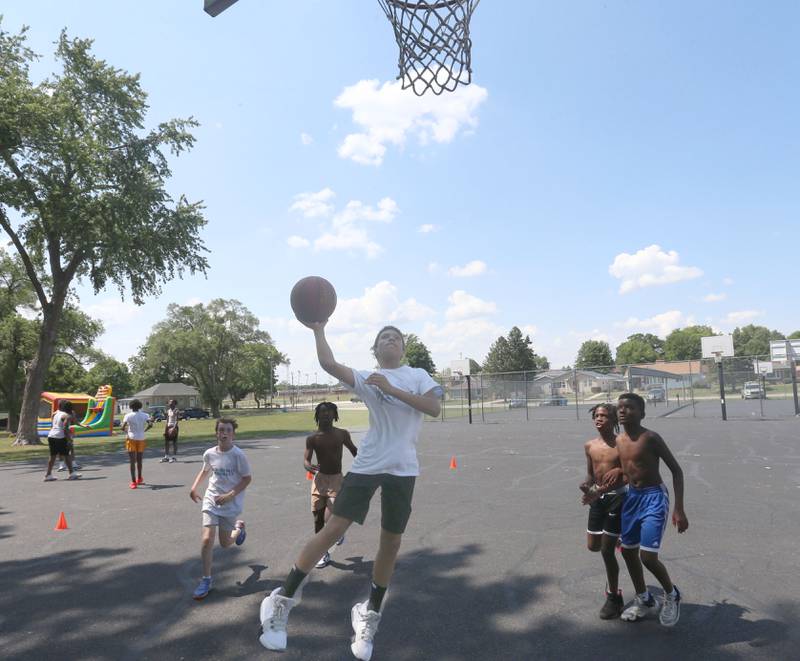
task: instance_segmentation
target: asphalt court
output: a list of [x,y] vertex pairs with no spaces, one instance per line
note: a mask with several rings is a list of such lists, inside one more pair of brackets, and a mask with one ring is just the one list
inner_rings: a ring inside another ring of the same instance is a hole
[[[419,445],[422,473],[415,492],[414,510],[376,640],[374,660],[539,659],[791,659],[800,645],[800,567],[797,551],[800,534],[800,420],[730,421],[670,417],[645,420],[664,437],[684,468],[689,531],[680,537],[670,526],[661,556],[685,596],[680,623],[665,631],[655,620],[632,624],[597,619],[605,581],[601,557],[585,550],[586,509],[580,505],[577,486],[586,471],[582,443],[593,433],[589,420],[459,424],[425,423]],[[302,468],[303,437],[242,441],[255,475],[244,502],[249,537],[242,548],[215,551],[214,589],[203,603],[190,598],[199,577],[200,510],[187,496],[205,447],[182,448],[179,464],[160,464],[158,448],[149,448],[145,461],[146,489],[128,490],[127,458],[122,452],[87,459],[81,482],[42,483],[43,462],[0,465],[0,648],[5,658],[24,659],[299,659],[349,659],[349,607],[366,596],[380,522],[377,502],[363,527],[353,526],[327,569],[316,570],[289,622],[289,649],[279,656],[262,649],[257,643],[258,607],[266,591],[278,586],[312,527],[308,484]],[[627,602],[633,593],[624,565],[619,579]],[[53,531],[60,510],[67,516],[68,531]],[[456,456],[458,469],[449,469],[450,456]]]

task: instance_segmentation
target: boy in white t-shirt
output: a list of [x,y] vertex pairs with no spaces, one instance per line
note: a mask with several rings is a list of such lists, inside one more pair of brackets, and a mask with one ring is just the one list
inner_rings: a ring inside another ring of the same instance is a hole
[[[124,416],[121,428],[127,433],[126,446],[129,456],[131,480],[129,488],[134,489],[144,483],[142,473],[143,454],[146,447],[145,432],[152,427],[152,421],[148,415],[141,410],[142,404],[140,400],[134,398],[130,403],[131,412]],[[136,474],[138,468],[138,480]]]
[[393,326],[386,326],[377,334],[373,351],[380,367],[378,371],[356,371],[337,362],[323,332],[326,322],[305,324],[314,331],[319,362],[324,370],[339,380],[365,402],[370,414],[370,428],[359,447],[358,453],[336,499],[332,515],[324,527],[305,545],[283,585],[270,593],[262,602],[260,612],[262,629],[261,644],[268,649],[281,650],[286,649],[286,628],[289,611],[299,602],[305,578],[323,554],[344,534],[353,521],[363,525],[373,494],[381,487],[381,531],[378,551],[375,557],[369,599],[352,607],[351,618],[354,633],[351,651],[356,658],[368,661],[371,657],[383,599],[393,572],[403,533],[409,518],[415,480],[419,472],[416,445],[425,414],[436,417],[440,412],[441,388],[425,370],[401,365],[405,350],[403,334]]
[[[233,444],[237,422],[231,418],[219,418],[216,423],[217,445],[207,450],[203,456],[203,465],[190,490],[190,497],[195,502],[202,502],[203,529],[201,547],[201,555],[203,566],[203,576],[193,594],[193,599],[200,600],[207,596],[212,586],[211,573],[215,533],[219,527],[219,544],[225,549],[235,543],[238,547],[245,542],[245,521],[237,518],[243,510],[244,491],[252,480],[250,465],[243,451]],[[202,499],[196,491],[200,482],[210,475],[209,484]]]

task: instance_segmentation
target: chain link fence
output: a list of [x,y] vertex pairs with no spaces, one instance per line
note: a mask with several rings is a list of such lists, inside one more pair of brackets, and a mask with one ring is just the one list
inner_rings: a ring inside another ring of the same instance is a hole
[[442,376],[439,380],[445,392],[440,420],[483,422],[589,419],[591,407],[604,402],[614,402],[622,392],[636,392],[645,399],[647,418],[672,416],[722,419],[722,395],[720,391],[720,376],[723,382],[726,418],[730,420],[791,418],[799,413],[796,394],[796,366],[794,385],[791,368],[774,366],[767,356],[725,358],[719,365],[712,359],[651,363],[610,367],[606,366],[553,370]]

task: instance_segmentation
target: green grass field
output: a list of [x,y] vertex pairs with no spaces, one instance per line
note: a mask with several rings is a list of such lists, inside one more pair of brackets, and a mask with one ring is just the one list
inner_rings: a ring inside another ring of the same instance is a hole
[[[235,417],[238,423],[237,439],[277,437],[294,434],[309,433],[315,429],[312,411],[298,411],[266,413],[262,411],[245,410],[239,411],[224,411],[224,415]],[[48,455],[48,446],[44,438],[44,445],[28,446],[13,446],[13,436],[5,433],[0,439],[0,462],[27,460],[39,458],[44,460]],[[188,420],[180,423],[180,436],[179,445],[201,443],[209,445],[215,442],[214,426],[216,421],[212,420]],[[77,457],[121,450],[124,445],[125,435],[118,431],[114,436],[77,439],[75,443]],[[340,410],[338,426],[350,429],[362,429],[368,426],[368,414],[365,410]],[[163,448],[164,422],[157,423],[147,434],[148,446]]]

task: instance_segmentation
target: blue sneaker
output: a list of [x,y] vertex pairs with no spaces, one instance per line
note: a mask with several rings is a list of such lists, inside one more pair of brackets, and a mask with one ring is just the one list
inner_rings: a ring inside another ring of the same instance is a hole
[[212,581],[211,577],[203,577],[195,590],[192,597],[196,600],[201,600],[206,597],[211,589],[212,585]]
[[236,520],[235,528],[239,530],[238,534],[235,540],[235,544],[240,547],[245,541],[246,537],[245,522],[242,520]]

